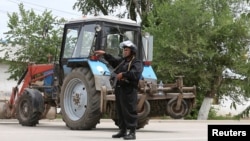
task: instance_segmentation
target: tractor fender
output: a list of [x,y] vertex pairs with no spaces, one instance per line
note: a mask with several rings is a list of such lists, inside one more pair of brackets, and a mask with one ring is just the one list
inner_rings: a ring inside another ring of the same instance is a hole
[[143,69],[142,76],[144,80],[149,80],[153,82],[156,82],[157,81],[157,77],[152,67],[150,66],[144,66]]
[[35,111],[43,113],[44,111],[44,101],[43,96],[40,91],[39,91],[35,89],[26,88],[25,90],[27,95],[29,95],[32,99],[33,111]]
[[100,91],[102,86],[106,86],[108,90],[112,89],[111,85],[109,79],[110,81],[110,77],[111,73],[109,69],[108,70],[107,65],[100,61],[96,61],[88,60],[88,64],[95,79],[95,84],[96,90],[99,90]]
[[[66,76],[71,72],[73,68],[80,67],[86,68],[86,67],[90,68],[92,74],[93,74],[95,82],[95,86],[96,90],[101,91],[101,87],[104,86],[106,86],[108,90],[112,89],[111,84],[110,86],[110,81],[109,81],[111,73],[107,66],[108,65],[101,61],[100,61],[85,59],[70,59],[69,61],[68,59],[68,64],[63,66],[64,71],[64,75]],[[77,63],[79,64],[76,64]]]
[[[100,61],[96,61],[88,60],[88,64],[94,76],[95,80],[96,91],[97,90],[99,90],[100,91],[102,86],[106,86],[109,91],[110,89],[111,91],[112,87],[109,80],[110,80],[111,73],[106,64]],[[154,82],[158,81],[157,80],[157,78],[153,69],[151,66],[144,66],[142,74],[142,76],[144,80],[148,80]]]

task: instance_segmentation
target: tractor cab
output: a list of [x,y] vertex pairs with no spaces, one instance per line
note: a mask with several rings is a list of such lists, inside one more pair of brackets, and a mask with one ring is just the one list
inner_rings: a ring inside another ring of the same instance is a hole
[[63,39],[60,57],[62,62],[63,62],[69,59],[90,58],[94,50],[104,50],[109,53],[116,57],[121,57],[121,49],[119,46],[120,42],[127,40],[131,40],[133,43],[139,47],[138,57],[142,58],[142,41],[140,37],[141,36],[140,31],[140,26],[136,22],[129,20],[123,20],[116,18],[108,18],[104,16],[100,17],[84,18],[83,19],[67,22],[69,23],[65,24]]
[[[119,45],[122,41],[128,40],[132,41],[138,48],[137,57],[142,60],[144,60],[144,64],[147,64],[147,66],[150,66],[152,59],[152,39],[148,36],[142,37],[141,31],[141,27],[134,21],[127,19],[121,19],[113,17],[105,16],[99,16],[95,17],[89,17],[71,21],[65,24],[62,44],[61,48],[60,61],[61,66],[64,71],[64,76],[71,72],[72,68],[83,66],[93,66],[93,64],[90,64],[90,60],[98,60],[94,53],[95,50],[103,50],[108,53],[115,57],[122,57],[122,50]],[[156,77],[151,67],[149,67],[150,74],[146,74],[145,78],[150,77],[156,81]],[[105,71],[105,73],[108,74],[110,69]],[[95,73],[95,67],[91,70]],[[99,72],[95,75],[101,75]]]

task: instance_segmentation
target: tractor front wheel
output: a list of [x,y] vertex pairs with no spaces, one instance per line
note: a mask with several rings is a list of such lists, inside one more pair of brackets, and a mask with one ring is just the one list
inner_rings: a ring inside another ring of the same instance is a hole
[[43,98],[41,94],[38,90],[32,89],[28,89],[30,90],[25,90],[23,94],[20,97],[17,102],[16,113],[17,118],[20,124],[24,126],[36,126],[36,125],[40,119],[44,110],[44,105]]

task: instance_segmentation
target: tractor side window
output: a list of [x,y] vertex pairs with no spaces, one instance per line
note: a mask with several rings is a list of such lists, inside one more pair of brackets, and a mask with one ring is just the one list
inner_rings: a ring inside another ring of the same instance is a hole
[[67,30],[67,31],[65,43],[63,58],[71,58],[74,50],[76,46],[77,42],[78,32],[78,28],[70,28],[68,29]]

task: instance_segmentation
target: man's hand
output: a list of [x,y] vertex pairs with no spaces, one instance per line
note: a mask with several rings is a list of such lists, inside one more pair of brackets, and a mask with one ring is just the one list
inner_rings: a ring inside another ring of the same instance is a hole
[[116,78],[119,80],[121,80],[123,76],[122,77],[122,73],[118,73],[120,74],[117,74]]
[[94,53],[98,55],[102,55],[105,54],[105,51],[101,50],[96,50]]

